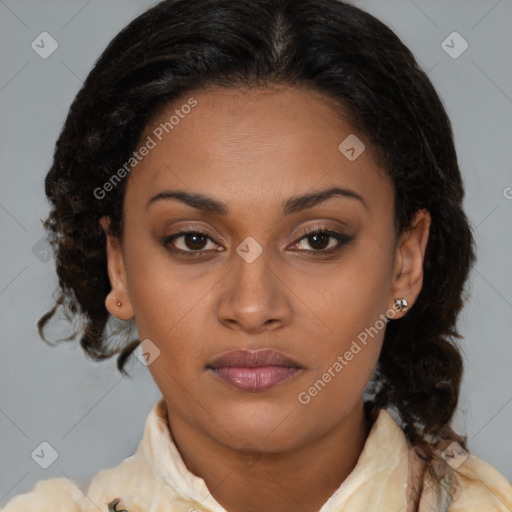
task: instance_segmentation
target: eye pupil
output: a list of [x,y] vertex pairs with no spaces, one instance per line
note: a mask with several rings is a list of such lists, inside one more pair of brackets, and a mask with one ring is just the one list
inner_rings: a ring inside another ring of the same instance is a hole
[[[318,234],[311,235],[309,238],[310,242],[309,242],[311,247],[317,249],[323,249],[328,245],[328,241],[330,237],[328,234],[324,233],[316,233]],[[322,242],[318,242],[318,239],[322,240],[320,241]],[[313,244],[310,240],[314,240]],[[316,246],[318,243],[320,247]]]
[[[198,233],[191,233],[184,236],[187,248],[195,250],[200,249],[204,247],[205,236]],[[188,243],[191,239],[192,240],[192,244]]]

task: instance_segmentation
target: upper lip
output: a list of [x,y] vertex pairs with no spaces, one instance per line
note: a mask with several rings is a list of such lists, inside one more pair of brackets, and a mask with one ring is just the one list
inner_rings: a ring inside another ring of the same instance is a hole
[[273,349],[260,349],[256,350],[242,349],[222,353],[220,356],[213,359],[207,366],[207,368],[216,368],[229,366],[234,367],[252,367],[275,366],[291,367],[296,368],[302,368],[298,363],[281,352]]

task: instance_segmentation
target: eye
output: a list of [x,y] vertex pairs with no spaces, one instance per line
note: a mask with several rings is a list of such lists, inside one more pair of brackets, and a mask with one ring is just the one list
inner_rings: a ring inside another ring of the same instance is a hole
[[[185,229],[175,234],[164,238],[163,243],[164,247],[174,252],[179,253],[185,256],[195,256],[203,254],[204,251],[209,252],[213,250],[219,251],[223,248],[218,248],[208,233],[202,231],[195,228],[193,229]],[[208,247],[209,242],[213,243],[213,247]],[[185,254],[187,253],[194,253],[192,254]]]
[[[305,235],[291,246],[293,248],[297,248],[300,250],[304,250],[307,252],[314,252],[322,254],[329,254],[337,252],[342,246],[354,239],[354,238],[328,229],[320,228],[311,229],[307,229],[304,231]],[[306,249],[300,247],[301,243],[303,245],[307,245],[312,248],[312,250]]]
[[[221,251],[224,249],[218,246],[212,239],[209,234],[196,228],[186,228],[179,232],[164,238],[162,243],[168,250],[173,252],[180,256],[189,257],[197,257],[215,251]],[[353,240],[354,238],[325,228],[317,227],[316,229],[304,229],[304,236],[292,244],[291,248],[310,253],[316,253],[319,255],[329,255],[340,250],[343,245]],[[303,248],[307,244],[311,249]]]

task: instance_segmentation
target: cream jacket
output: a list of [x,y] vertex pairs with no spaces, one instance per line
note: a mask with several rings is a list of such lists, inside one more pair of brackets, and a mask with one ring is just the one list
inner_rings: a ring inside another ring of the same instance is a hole
[[[131,512],[227,512],[210,494],[204,480],[189,471],[175,445],[168,427],[165,402],[162,397],[152,409],[146,420],[143,437],[135,453],[116,466],[99,471],[89,481],[85,493],[72,481],[64,477],[50,478],[38,481],[31,491],[13,497],[0,512]],[[345,480],[324,504],[319,512],[407,512],[412,506],[411,479],[418,462],[401,429],[388,412],[382,409],[372,427],[356,466]],[[438,497],[429,486],[421,504],[422,512],[438,511],[459,512],[512,512],[512,488],[503,475],[483,460],[463,452],[462,457],[452,450],[451,457],[446,457],[450,464],[441,460],[449,476],[444,480],[451,483],[452,492],[444,491]],[[290,512],[295,512],[297,507],[291,506]]]

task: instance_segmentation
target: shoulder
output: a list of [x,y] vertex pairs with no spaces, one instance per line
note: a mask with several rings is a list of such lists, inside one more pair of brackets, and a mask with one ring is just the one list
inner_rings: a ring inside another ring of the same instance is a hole
[[44,512],[82,512],[84,505],[85,495],[76,484],[69,479],[64,477],[39,480],[30,491],[17,495],[10,500],[0,512],[27,512],[31,511]]
[[[436,455],[432,462],[432,468],[435,476],[430,475],[426,480],[420,508],[422,512],[434,510],[441,510],[449,512],[512,512],[512,486],[502,474],[490,464],[476,456],[467,452],[454,441],[446,446],[444,451],[436,450]],[[414,446],[409,447],[409,471],[408,502],[413,502],[418,493],[418,483],[421,479],[424,462],[418,455]]]
[[170,451],[173,445],[165,426],[165,403],[163,397],[153,408],[147,418],[143,437],[134,453],[115,466],[100,470],[81,485],[76,484],[72,479],[62,477],[39,480],[31,491],[16,496],[9,501],[0,512],[108,512],[126,509],[130,512],[138,512],[146,510],[147,503],[151,502],[153,510],[169,510],[169,503],[181,501],[181,495],[170,485],[165,484],[177,475],[183,479],[179,469],[172,472],[172,466],[181,460],[177,451]]
[[[150,478],[151,474],[143,464],[137,463],[135,456],[130,456],[118,465],[110,468],[103,469],[94,474],[83,488],[88,490],[84,493],[79,485],[68,478],[62,477],[39,480],[30,491],[14,496],[0,511],[1,512],[104,512],[116,510],[115,502],[126,496],[136,500],[144,499],[153,494],[154,489]],[[140,509],[132,507],[129,512],[135,512]],[[118,510],[123,510],[123,503],[119,503]]]
[[512,486],[502,474],[495,468],[485,461],[473,455],[468,455],[467,459],[453,471],[454,485],[454,493],[453,500],[449,508],[449,512],[479,512],[483,510],[487,512],[510,512],[512,508]]
[[[120,502],[122,496],[131,495],[134,489],[140,491],[140,483],[146,481],[146,472],[139,472],[130,464],[123,462],[117,466],[101,470],[92,476],[89,480],[89,484],[83,487],[87,492],[83,491],[80,486],[68,478],[61,477],[39,480],[30,491],[16,495],[2,508],[0,512],[95,512],[99,511],[104,512],[116,510],[115,502]],[[139,508],[131,508],[129,512],[136,512]],[[123,503],[119,503],[118,510],[122,509]],[[141,498],[147,498],[146,494]]]

